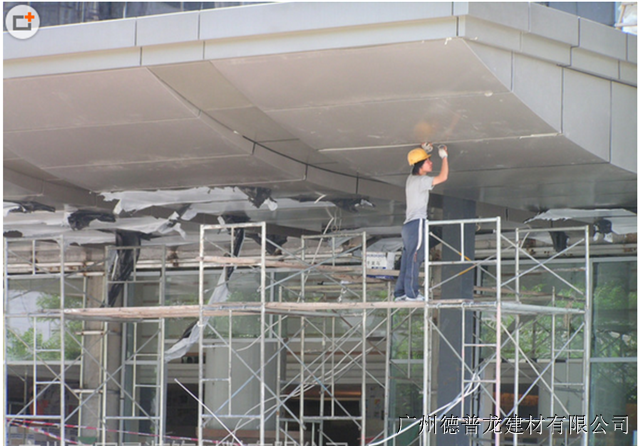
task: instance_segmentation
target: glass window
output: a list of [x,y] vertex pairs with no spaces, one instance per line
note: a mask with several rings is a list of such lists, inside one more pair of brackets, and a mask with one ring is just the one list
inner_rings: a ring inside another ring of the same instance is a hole
[[637,423],[637,363],[624,362],[610,363],[600,363],[596,362],[591,365],[591,377],[590,414],[589,419],[591,434],[590,445],[599,446],[615,445],[620,446],[632,446],[633,438]]
[[590,404],[591,438],[589,443],[596,446],[613,444],[623,446],[632,445],[637,422],[637,261],[600,261],[593,264],[593,322]]
[[593,274],[593,320],[592,357],[637,357],[637,262],[633,262],[610,262],[594,263]]

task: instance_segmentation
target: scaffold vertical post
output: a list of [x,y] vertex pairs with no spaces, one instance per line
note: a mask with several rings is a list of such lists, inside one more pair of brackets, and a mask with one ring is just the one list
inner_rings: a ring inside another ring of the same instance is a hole
[[[516,326],[515,339],[515,358],[514,387],[514,415],[518,417],[519,407],[519,363],[520,327],[520,315],[516,313],[515,318]],[[520,302],[521,287],[520,278],[520,254],[519,231],[516,231],[516,240],[515,261],[515,289],[516,293],[515,296],[516,302]],[[514,446],[518,446],[519,442],[519,435],[513,435],[513,442]]]
[[[204,254],[205,232],[205,226],[201,225],[200,230],[199,259],[199,266],[198,311],[198,325],[199,329],[198,344],[198,397],[204,395],[203,387],[204,373],[203,369],[204,357],[204,350],[203,342],[205,325],[204,320]],[[197,428],[198,446],[203,446],[203,409],[202,404],[198,404],[198,423]]]
[[[156,413],[160,415],[158,422],[159,426],[160,446],[164,446],[164,440],[166,433],[165,413],[166,409],[166,387],[167,389],[166,377],[167,365],[165,361],[165,349],[164,342],[166,330],[166,323],[165,318],[159,318],[159,332],[157,341],[159,353],[157,359],[157,374],[158,372],[156,391],[161,394],[156,395]],[[162,245],[162,251],[161,272],[159,286],[159,305],[166,306],[166,298],[165,294],[166,290],[166,261],[167,257],[166,252],[166,245]]]
[[[431,359],[430,351],[431,341],[430,310],[428,304],[431,299],[430,286],[430,263],[429,254],[430,224],[428,218],[424,223],[424,228],[420,229],[424,231],[423,246],[420,248],[425,250],[424,261],[424,293],[425,301],[423,311],[423,400],[422,415],[426,421],[428,421],[431,409],[431,393],[430,389],[431,383]],[[429,430],[427,426],[423,426],[422,433],[422,445],[426,446],[430,444]]]
[[[591,356],[592,322],[592,266],[590,258],[590,248],[589,227],[585,225],[584,239],[585,237],[585,283],[583,345],[584,350],[582,359],[584,388],[583,391],[583,413],[588,419],[590,418],[589,409],[590,387]],[[583,432],[582,446],[588,446],[589,433],[587,428],[587,432]]]
[[263,221],[260,226],[261,230],[261,249],[260,272],[260,297],[261,301],[260,320],[261,333],[260,334],[260,381],[260,396],[260,446],[265,446],[265,404],[266,392],[265,373],[266,363],[265,348],[266,326],[266,245],[267,238],[266,227],[266,223]]
[[[365,308],[362,313],[362,373],[361,396],[361,446],[365,446],[366,428],[366,392],[367,388],[366,384],[367,366],[366,354],[367,348],[367,312]],[[366,258],[367,254],[366,241],[366,233],[362,232],[362,259],[361,263],[362,273],[362,302],[367,303],[367,290],[366,286],[367,278],[367,269]]]
[[[9,297],[8,250],[8,239],[3,237],[3,274],[4,272],[3,281],[4,286],[3,291],[3,317],[1,318],[2,338],[3,366],[3,379],[5,383],[8,381],[7,370],[7,329],[4,316],[9,314]],[[2,404],[2,410],[3,422],[0,428],[1,433],[7,444],[8,444],[9,435],[11,428],[7,423],[7,404]]]
[[[106,366],[102,366],[102,370],[103,396],[101,401],[103,422],[100,431],[101,443],[107,443],[107,423],[106,419],[107,411],[108,385],[108,371]],[[102,339],[102,343],[101,360],[103,365],[107,365],[107,356],[109,332],[109,322],[105,322],[104,327],[105,335]],[[105,279],[102,285],[103,289],[101,299],[104,303],[106,301],[108,294],[108,283],[109,279],[108,262],[105,262]],[[105,246],[104,253],[104,258],[108,260],[109,248]]]
[[66,328],[64,312],[65,306],[65,249],[64,238],[61,236],[59,240],[60,248],[60,269],[59,273],[60,281],[60,315],[59,319],[60,329],[60,388],[60,439],[62,444],[66,444],[66,418],[65,413],[66,413],[65,370],[65,330]]
[[[302,316],[300,319],[300,324],[301,328],[300,333],[300,380],[299,385],[300,393],[299,416],[299,444],[304,446],[304,412],[305,390],[305,376],[304,372],[305,364],[305,346],[306,324],[306,317]],[[307,275],[306,271],[301,274],[301,293],[297,300],[305,302],[305,290]],[[301,256],[303,262],[306,262],[306,251],[307,247],[305,236],[302,239],[302,249]],[[322,242],[321,238],[318,243]]]
[[[496,294],[497,307],[496,316],[496,347],[495,386],[495,415],[499,420],[501,417],[501,364],[502,360],[501,353],[501,348],[502,342],[501,338],[502,304],[501,292],[502,288],[502,281],[501,240],[501,219],[497,216],[496,223],[496,283],[497,287]],[[500,444],[500,429],[496,429],[494,441],[496,446]]]

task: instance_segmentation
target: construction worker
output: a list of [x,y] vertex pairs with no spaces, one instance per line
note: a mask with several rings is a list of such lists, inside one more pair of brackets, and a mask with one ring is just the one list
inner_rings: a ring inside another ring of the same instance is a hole
[[427,209],[429,197],[429,192],[433,187],[446,181],[449,173],[447,146],[440,144],[438,152],[442,160],[442,168],[439,174],[434,177],[426,175],[433,170],[430,152],[433,148],[430,144],[424,143],[422,147],[411,150],[408,154],[408,161],[413,170],[407,179],[405,188],[406,196],[406,218],[403,225],[402,232],[403,248],[400,271],[394,292],[395,301],[424,301],[425,297],[419,291],[419,276],[420,268],[425,256],[425,245],[428,246],[428,241],[425,232],[425,222],[427,218]]

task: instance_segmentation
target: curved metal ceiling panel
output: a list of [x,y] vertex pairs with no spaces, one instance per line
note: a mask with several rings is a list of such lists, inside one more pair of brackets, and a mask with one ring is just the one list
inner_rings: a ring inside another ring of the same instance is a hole
[[[352,217],[349,224],[371,226],[371,218],[392,225],[402,221],[402,187],[407,176],[406,152],[425,139],[450,145],[451,175],[437,193],[527,210],[561,207],[633,206],[637,197],[635,167],[637,153],[635,58],[619,52],[624,39],[630,49],[635,41],[615,35],[617,48],[610,57],[596,39],[602,30],[579,26],[579,19],[554,20],[556,13],[536,4],[502,6],[482,3],[395,5],[388,21],[378,9],[370,17],[367,3],[350,5],[344,18],[328,15],[293,24],[289,19],[323,7],[319,4],[262,5],[258,8],[209,12],[183,23],[187,42],[178,45],[165,39],[162,26],[185,17],[148,18],[141,27],[127,21],[127,38],[104,47],[94,35],[95,48],[73,40],[95,29],[121,29],[114,25],[82,25],[75,34],[72,29],[42,30],[39,36],[52,36],[58,56],[39,52],[23,57],[14,45],[9,52],[12,76],[26,76],[5,80],[5,147],[10,150],[4,169],[15,169],[8,182],[10,193],[34,196],[65,182],[94,191],[245,185],[268,187],[281,197],[315,199],[327,191],[337,191],[342,197],[361,194],[392,200],[387,208]],[[218,19],[230,16],[248,18],[239,31],[212,27]],[[319,227],[320,215],[305,215],[300,211],[305,226]],[[274,23],[257,23],[260,10],[274,14]],[[569,23],[571,34],[557,33],[557,23]],[[194,51],[175,60],[184,44]],[[34,187],[25,187],[25,177],[33,175]],[[80,70],[92,70],[61,75],[33,76]],[[167,43],[144,47],[144,42]],[[192,56],[197,62],[182,62]]]
[[91,72],[75,74],[9,79],[4,80],[4,127],[4,131],[52,129],[124,124],[194,118],[197,114],[197,109],[190,106],[169,90],[145,68]]
[[370,47],[309,52],[212,61],[214,66],[255,104],[264,111],[287,110],[311,107],[414,98],[444,97],[462,95],[506,92],[507,88],[490,73],[481,61],[471,53],[464,41],[457,39],[443,39],[439,40]]

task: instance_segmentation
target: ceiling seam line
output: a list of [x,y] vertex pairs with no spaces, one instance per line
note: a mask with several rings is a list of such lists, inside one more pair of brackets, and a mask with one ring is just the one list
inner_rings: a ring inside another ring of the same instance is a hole
[[37,129],[29,129],[7,130],[4,131],[5,134],[30,133],[35,133],[51,131],[73,130],[90,129],[98,128],[119,127],[132,126],[144,124],[159,124],[171,122],[194,121],[200,121],[198,116],[188,118],[166,119],[144,121],[129,123],[117,123],[98,125],[99,124],[78,126],[57,127]]
[[237,158],[250,157],[250,154],[239,154],[237,155],[225,155],[205,157],[183,158],[172,158],[164,160],[150,161],[131,161],[118,163],[100,164],[85,164],[61,166],[46,167],[47,170],[56,170],[69,168],[86,167],[102,167],[144,164],[159,164],[180,161],[190,161],[211,160],[231,158]]
[[[532,135],[510,136],[490,138],[459,140],[441,140],[440,143],[452,144],[467,143],[471,143],[475,142],[479,143],[487,141],[503,141],[524,139],[545,138],[554,138],[560,136],[564,136],[562,133],[554,132],[550,133],[537,135]],[[343,151],[362,150],[391,149],[414,146],[416,143],[408,143],[406,144],[372,146],[350,147],[339,147],[318,149],[318,152]]]
[[487,169],[477,170],[455,170],[455,173],[486,172],[501,171],[509,170],[538,169],[548,169],[553,167],[562,168],[571,167],[594,166],[601,166],[611,164],[605,161],[604,162],[590,163],[568,164],[557,165],[559,164],[539,166],[508,167],[502,168]]
[[[425,100],[457,99],[462,98],[486,97],[486,91],[481,91],[483,92],[459,94],[455,95],[433,96],[417,97],[416,96],[393,99],[386,99],[375,101],[358,101],[321,105],[305,106],[297,107],[272,109],[263,107],[264,108],[258,108],[266,114],[273,113],[294,111],[303,110],[312,110],[316,109],[342,107],[354,105],[369,105],[410,102],[415,102]],[[492,93],[496,96],[501,95],[510,95],[514,93],[511,90],[507,91]]]
[[339,172],[335,171],[315,165],[300,161],[287,155],[283,154],[272,149],[243,135],[243,137],[254,144],[254,146],[257,145],[271,152],[286,158],[304,165],[307,172],[309,167],[310,167],[327,172],[338,175],[344,176],[356,180],[357,185],[357,180],[361,178],[365,180],[376,182],[383,184],[388,184],[375,179],[366,177],[362,177],[358,175],[352,175]]
[[[206,113],[199,107],[183,95],[176,90],[170,85],[157,75],[154,71],[147,67],[147,70],[163,85],[173,94],[177,96],[187,103],[191,106],[198,111],[197,117],[200,121],[203,114],[216,123],[222,127],[230,131],[239,135],[239,133],[234,130]],[[220,135],[224,138],[224,135]],[[207,125],[204,121],[202,122]],[[210,128],[210,126],[206,126]]]

